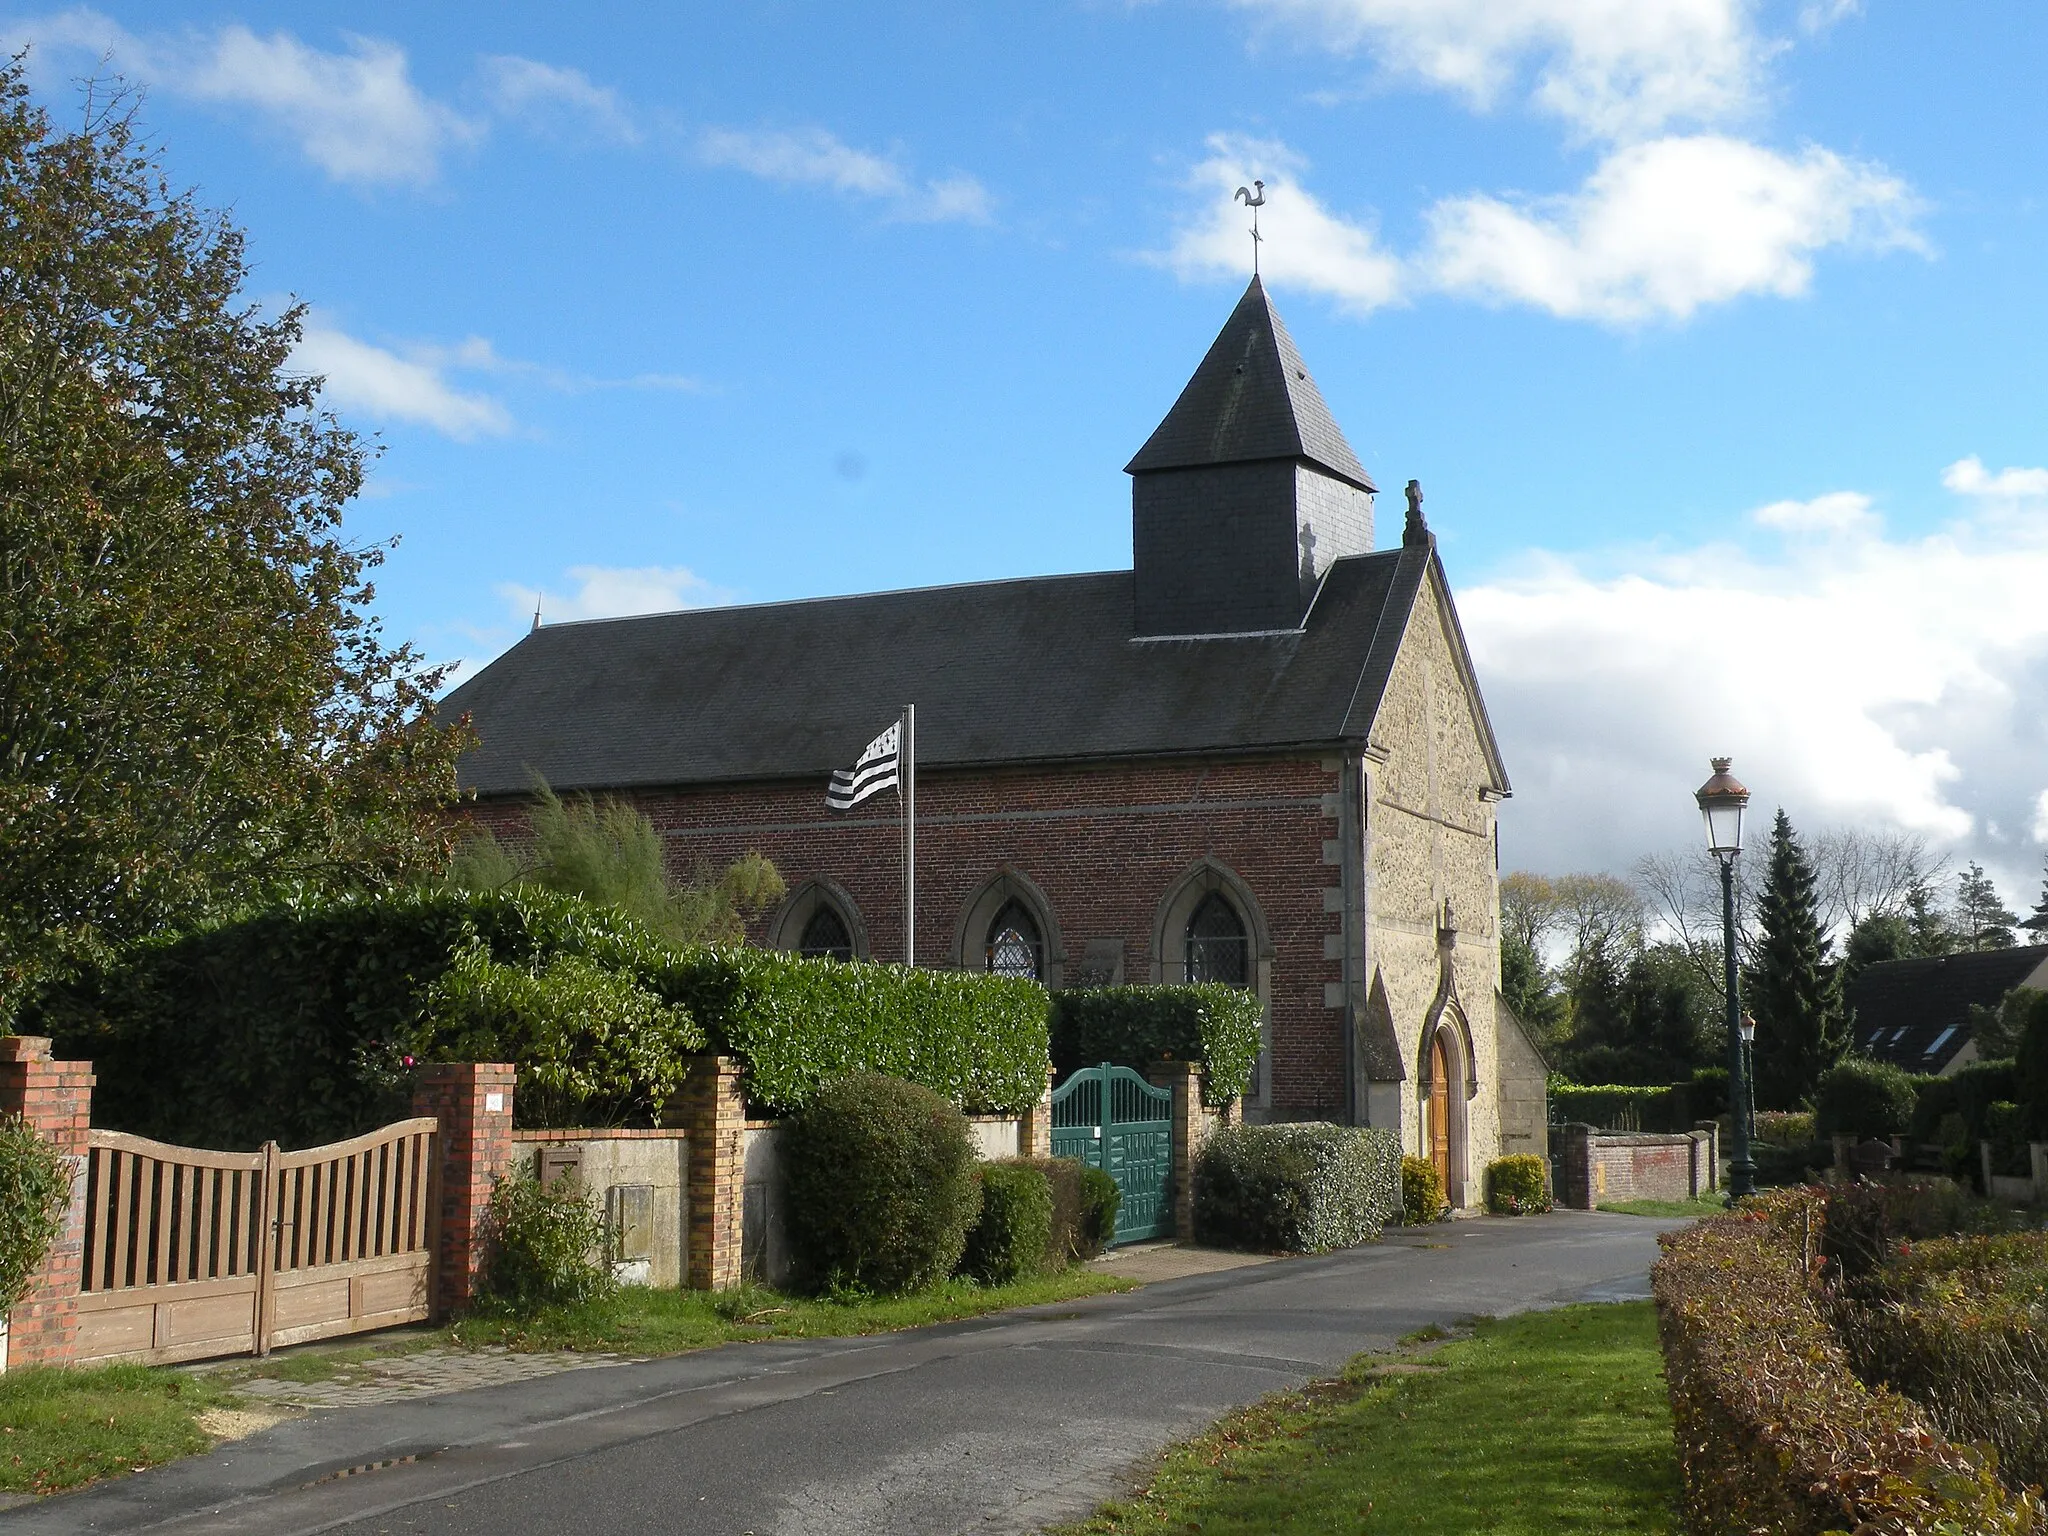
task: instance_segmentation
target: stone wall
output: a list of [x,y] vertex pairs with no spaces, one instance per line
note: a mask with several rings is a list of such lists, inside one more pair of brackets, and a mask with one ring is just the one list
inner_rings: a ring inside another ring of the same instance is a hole
[[1563,1131],[1559,1172],[1554,1197],[1558,1204],[1580,1209],[1638,1200],[1685,1201],[1718,1187],[1717,1150],[1712,1130],[1673,1134],[1635,1133],[1600,1133],[1585,1125],[1569,1125]]
[[1548,1066],[1513,1011],[1496,994],[1500,1111],[1500,1156],[1529,1154],[1548,1159],[1550,1151],[1547,1090]]
[[[556,1177],[566,1162],[572,1162],[579,1181],[615,1223],[625,1223],[616,1269],[622,1284],[680,1288],[687,1277],[687,1208],[688,1152],[686,1133],[672,1130],[594,1129],[515,1131],[512,1136],[515,1154],[536,1178]],[[645,1199],[648,1229],[640,1230],[636,1206]],[[646,1191],[646,1196],[630,1195],[625,1191]]]

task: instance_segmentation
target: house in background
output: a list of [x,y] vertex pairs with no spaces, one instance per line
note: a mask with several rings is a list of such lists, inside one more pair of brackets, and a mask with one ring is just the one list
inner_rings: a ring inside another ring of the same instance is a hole
[[1415,482],[1397,544],[1375,548],[1375,489],[1255,277],[1172,409],[1131,462],[1133,569],[541,626],[445,700],[445,715],[467,715],[479,739],[460,769],[481,821],[516,841],[536,772],[559,791],[619,797],[651,817],[678,872],[760,851],[777,863],[791,890],[749,938],[793,951],[888,961],[905,958],[899,811],[885,795],[837,815],[826,808],[825,784],[909,703],[917,705],[917,962],[1035,977],[1050,987],[1201,980],[1252,988],[1265,1006],[1266,1040],[1247,1116],[1397,1126],[1406,1149],[1436,1159],[1455,1204],[1478,1199],[1480,1169],[1500,1152],[1545,1152],[1542,1062],[1499,998],[1497,809],[1510,787]]
[[1921,1074],[1948,1075],[1982,1057],[1971,1028],[1972,1007],[1996,1008],[2013,988],[2023,986],[2048,992],[2048,944],[1873,963],[1860,971],[1848,988],[1847,1001],[1853,1012],[1853,1046],[1864,1054]]

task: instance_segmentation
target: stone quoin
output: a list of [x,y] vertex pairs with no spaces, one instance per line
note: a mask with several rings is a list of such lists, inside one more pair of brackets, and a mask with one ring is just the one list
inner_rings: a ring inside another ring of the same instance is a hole
[[515,843],[537,773],[559,792],[618,797],[650,816],[678,873],[759,851],[782,870],[790,895],[750,930],[751,941],[815,953],[900,962],[904,947],[899,805],[885,793],[841,815],[825,807],[825,783],[908,703],[917,705],[917,961],[930,966],[1015,969],[1055,986],[1212,979],[1254,988],[1266,1007],[1266,1044],[1245,1116],[1399,1126],[1405,1147],[1442,1163],[1453,1203],[1476,1204],[1484,1162],[1505,1151],[1544,1153],[1541,1059],[1499,995],[1497,808],[1511,791],[1416,482],[1410,482],[1400,543],[1374,548],[1375,486],[1337,425],[1256,277],[1162,424],[1132,460],[1133,569],[542,626],[448,697],[444,716],[467,715],[479,741],[461,767],[477,820]]

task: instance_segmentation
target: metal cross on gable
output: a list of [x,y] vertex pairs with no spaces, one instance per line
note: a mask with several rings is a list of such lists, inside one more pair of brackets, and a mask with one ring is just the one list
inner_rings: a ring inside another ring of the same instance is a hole
[[1250,232],[1254,250],[1254,276],[1259,276],[1259,250],[1262,240],[1258,225],[1258,209],[1265,204],[1264,185],[1262,181],[1255,179],[1250,188],[1240,186],[1234,195],[1234,200],[1243,200],[1251,211],[1253,220]]

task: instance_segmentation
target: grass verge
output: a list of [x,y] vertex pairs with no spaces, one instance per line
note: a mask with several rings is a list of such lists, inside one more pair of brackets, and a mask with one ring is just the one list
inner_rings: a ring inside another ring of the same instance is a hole
[[1602,1204],[1597,1207],[1600,1211],[1639,1216],[1672,1219],[1695,1218],[1722,1213],[1726,1208],[1726,1191],[1715,1191],[1684,1201],[1640,1200]]
[[1135,1282],[1078,1268],[1001,1286],[982,1286],[956,1278],[924,1292],[899,1297],[834,1300],[789,1297],[758,1286],[720,1293],[630,1287],[603,1301],[572,1308],[549,1309],[531,1318],[500,1318],[478,1315],[459,1321],[449,1331],[454,1341],[466,1347],[501,1346],[521,1351],[564,1350],[666,1355],[745,1339],[832,1337],[885,1332],[1135,1288]]
[[1063,1536],[1124,1536],[1149,1532],[1256,1533],[1485,1533],[1490,1536],[1672,1532],[1678,1475],[1653,1313],[1649,1302],[1571,1308],[1479,1323],[1471,1335],[1431,1350],[1358,1357],[1338,1379],[1267,1399],[1166,1453],[1149,1488],[1131,1500],[1109,1505]]
[[30,1367],[0,1375],[0,1491],[52,1493],[107,1476],[129,1472],[208,1449],[214,1441],[198,1422],[205,1409],[234,1406],[234,1395],[215,1382],[170,1370],[128,1364],[74,1369]]

